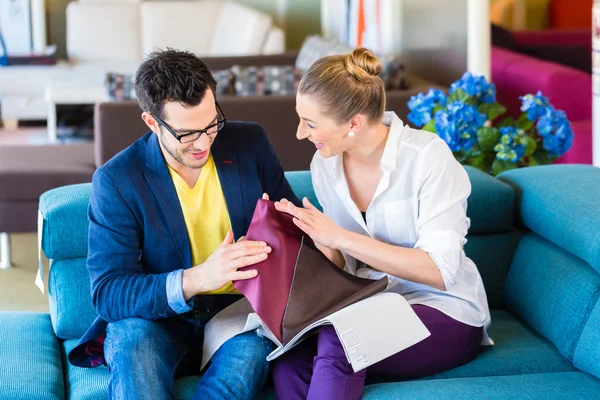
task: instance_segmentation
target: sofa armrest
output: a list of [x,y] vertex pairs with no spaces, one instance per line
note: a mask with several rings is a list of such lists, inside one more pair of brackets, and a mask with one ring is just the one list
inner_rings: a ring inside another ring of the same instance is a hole
[[590,75],[578,70],[554,63],[541,60],[501,48],[492,47],[492,80],[495,84],[497,89],[497,100],[508,108],[510,115],[519,116],[521,103],[518,97],[530,93],[535,94],[539,89],[557,109],[564,110],[571,121],[592,119],[591,99],[592,79]]
[[533,232],[585,261],[600,272],[600,202],[600,185],[600,168],[584,165],[550,165],[512,170],[499,175],[499,179],[512,186],[515,190],[517,202],[517,221]]

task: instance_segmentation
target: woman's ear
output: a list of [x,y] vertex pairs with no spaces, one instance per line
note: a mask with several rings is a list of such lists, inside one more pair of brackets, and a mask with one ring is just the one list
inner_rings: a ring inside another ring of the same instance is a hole
[[363,127],[364,127],[366,123],[366,119],[364,115],[359,114],[355,114],[350,120],[350,131],[354,131],[354,132],[358,131]]

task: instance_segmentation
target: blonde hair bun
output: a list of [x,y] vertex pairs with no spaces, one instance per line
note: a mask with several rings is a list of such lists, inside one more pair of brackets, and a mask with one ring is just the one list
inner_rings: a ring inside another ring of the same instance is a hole
[[361,81],[370,81],[374,77],[379,76],[383,70],[383,66],[379,59],[370,51],[365,48],[357,48],[345,56],[344,63],[346,70],[357,79]]

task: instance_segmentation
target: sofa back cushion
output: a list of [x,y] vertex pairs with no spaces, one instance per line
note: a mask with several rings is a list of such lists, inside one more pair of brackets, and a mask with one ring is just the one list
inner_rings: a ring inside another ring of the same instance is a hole
[[82,3],[75,1],[68,4],[66,12],[67,20],[67,53],[70,59],[80,62],[101,62],[106,63],[107,60],[122,61],[141,61],[141,50],[140,27],[139,4],[132,2],[123,2],[101,3],[89,2]]
[[570,360],[574,360],[574,353],[592,309],[597,304],[600,293],[600,274],[585,261],[535,233],[531,233],[521,240],[506,280],[506,291],[505,296],[508,309],[518,315],[556,346],[562,355]]
[[519,223],[537,234],[587,262],[600,273],[600,218],[598,202],[600,198],[600,169],[589,165],[549,165],[505,172],[498,178],[514,187],[518,199]]
[[92,303],[89,274],[86,267],[86,258],[69,259],[52,261],[49,274],[48,286],[49,304],[51,320],[56,336],[63,340],[76,339],[81,337],[93,322],[97,315]]
[[600,301],[598,301],[591,312],[580,339],[575,350],[574,357],[574,365],[578,368],[600,378],[600,346],[597,345],[600,341]]
[[208,55],[212,57],[219,56],[252,55],[262,54],[262,52],[272,25],[272,18],[268,15],[257,11],[246,6],[229,1],[225,1],[216,20],[210,41],[210,45]]
[[205,56],[210,53],[211,39],[213,35],[217,20],[224,4],[220,1],[208,0],[204,1],[162,1],[142,2],[140,6],[141,24],[142,51],[145,56],[158,49],[164,50],[168,47],[180,50],[190,51],[199,56]]
[[551,165],[506,172],[498,177],[513,186],[516,195],[518,223],[533,231],[520,242],[506,281],[506,298],[508,308],[523,318],[540,333],[554,343],[561,353],[570,360],[577,359],[581,366],[597,374],[599,369],[591,367],[592,360],[598,360],[598,351],[586,351],[591,346],[596,346],[600,338],[597,315],[591,311],[597,306],[600,295],[600,223],[600,188],[597,184],[600,180],[600,169],[582,165]]

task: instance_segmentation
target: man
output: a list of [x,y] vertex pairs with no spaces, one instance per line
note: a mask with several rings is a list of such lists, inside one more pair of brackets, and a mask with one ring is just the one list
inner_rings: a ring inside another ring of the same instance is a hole
[[[135,86],[136,94],[143,112],[142,118],[151,131],[94,173],[89,211],[89,245],[87,265],[91,279],[93,303],[99,316],[69,356],[71,364],[90,367],[106,363],[110,371],[109,395],[115,399],[169,399],[173,397],[173,382],[179,376],[199,374],[204,324],[218,312],[241,297],[230,282],[256,276],[256,270],[238,271],[241,267],[253,265],[265,259],[271,250],[266,243],[244,240],[257,200],[264,194],[274,200],[288,198],[299,204],[288,183],[275,153],[264,131],[257,123],[228,122],[215,99],[216,83],[205,64],[191,53],[169,50],[151,54],[137,70]],[[268,374],[267,356],[273,349],[271,342],[251,332],[234,337],[224,344],[213,357],[198,386],[195,399],[250,399],[260,391]]]

